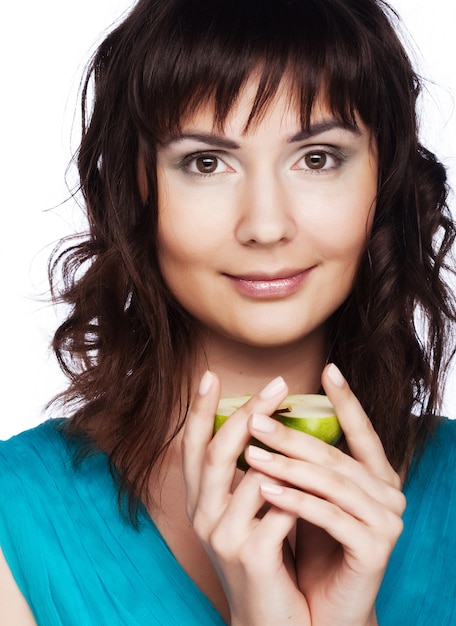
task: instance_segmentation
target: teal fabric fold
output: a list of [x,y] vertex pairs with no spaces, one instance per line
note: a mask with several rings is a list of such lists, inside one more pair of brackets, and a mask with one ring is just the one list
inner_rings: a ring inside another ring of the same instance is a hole
[[[221,616],[179,565],[145,510],[141,510],[138,531],[118,512],[116,488],[109,472],[107,457],[101,453],[85,459],[77,470],[73,468],[74,445],[67,442],[58,427],[60,420],[49,421],[0,444],[0,545],[17,583],[34,613],[38,626],[151,626],[155,625],[184,626],[224,625]],[[377,606],[380,626],[403,626],[456,625],[456,580],[454,563],[456,554],[456,481],[454,469],[456,458],[456,421],[442,420],[439,428],[419,462],[414,464],[405,488],[407,507],[404,517],[405,528],[392,556],[378,599]]]
[[72,462],[74,451],[56,428],[58,421],[51,420],[0,445],[0,545],[14,576],[32,611],[39,626],[137,626],[162,625],[179,626],[224,625],[221,616],[179,565],[145,510],[141,510],[138,531],[118,511],[116,490],[108,468],[107,457],[102,454],[86,459],[75,472]]
[[438,429],[428,444],[421,458],[413,464],[404,491],[408,502],[404,516],[404,530],[391,557],[377,601],[377,611],[380,626],[456,626],[456,420],[442,419]]

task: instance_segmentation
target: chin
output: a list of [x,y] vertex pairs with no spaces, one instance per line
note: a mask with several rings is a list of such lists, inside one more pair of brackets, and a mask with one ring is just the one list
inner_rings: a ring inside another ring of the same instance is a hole
[[283,348],[301,344],[304,346],[305,344],[314,342],[316,338],[320,333],[314,331],[298,334],[284,333],[282,328],[282,332],[267,331],[263,333],[254,333],[240,337],[231,337],[238,343],[260,349],[271,350]]

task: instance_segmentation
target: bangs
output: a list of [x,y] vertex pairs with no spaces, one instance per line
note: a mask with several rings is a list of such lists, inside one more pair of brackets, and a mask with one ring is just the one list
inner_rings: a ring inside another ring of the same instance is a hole
[[[215,125],[222,126],[246,83],[253,75],[258,81],[258,88],[247,126],[260,118],[283,81],[289,86],[291,98],[299,110],[303,129],[308,129],[314,103],[321,98],[337,118],[348,126],[356,126],[355,113],[370,127],[376,127],[378,103],[382,99],[379,63],[386,63],[380,25],[385,22],[385,15],[378,4],[355,1],[311,0],[233,0],[229,1],[169,0],[164,4],[160,18],[152,14],[154,2],[143,1],[144,9],[143,36],[134,40],[136,62],[129,78],[131,110],[141,136],[150,140],[159,141],[178,131],[182,121],[192,116],[199,108],[209,104],[214,107]],[[368,7],[369,15],[362,14]]]

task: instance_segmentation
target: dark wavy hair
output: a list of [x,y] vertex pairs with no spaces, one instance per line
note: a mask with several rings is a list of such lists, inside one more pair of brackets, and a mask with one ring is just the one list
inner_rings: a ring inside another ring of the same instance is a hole
[[[449,325],[455,320],[455,308],[442,274],[456,231],[448,211],[445,168],[418,141],[415,105],[421,86],[396,31],[397,17],[387,4],[378,0],[141,0],[101,44],[90,63],[82,93],[83,129],[78,159],[80,186],[89,221],[89,235],[54,252],[49,267],[53,296],[70,305],[70,313],[55,333],[53,348],[71,383],[60,399],[72,407],[72,417],[64,424],[68,434],[93,442],[106,453],[133,515],[145,494],[150,472],[183,423],[187,409],[195,349],[194,321],[171,296],[162,278],[157,258],[157,211],[156,148],[164,138],[177,131],[182,120],[206,103],[213,104],[217,123],[222,125],[247,80],[258,71],[259,84],[249,123],[259,120],[285,75],[300,112],[303,129],[308,128],[314,103],[323,94],[336,118],[353,127],[358,114],[376,138],[379,163],[377,207],[372,231],[351,295],[330,320],[330,359],[339,365],[371,419],[394,468],[407,470],[414,452],[432,429],[432,415],[438,411],[448,352]],[[144,163],[149,197],[142,199],[138,186],[138,159]],[[170,415],[176,415],[176,406],[180,417],[175,432],[169,432]]]

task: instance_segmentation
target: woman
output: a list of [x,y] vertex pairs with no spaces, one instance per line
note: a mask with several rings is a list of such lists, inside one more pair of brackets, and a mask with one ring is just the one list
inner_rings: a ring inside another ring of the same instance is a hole
[[[269,0],[204,3],[194,0],[140,0],[126,19],[102,43],[93,60],[83,93],[84,129],[77,163],[90,226],[90,236],[53,257],[51,276],[64,275],[62,298],[72,310],[54,336],[54,350],[71,383],[62,399],[74,410],[70,420],[53,420],[0,446],[1,623],[46,624],[292,624],[322,626],[452,623],[456,614],[451,556],[456,546],[450,530],[456,516],[456,486],[449,469],[456,438],[454,423],[437,417],[455,307],[441,275],[456,231],[446,208],[445,170],[417,140],[415,106],[420,84],[394,31],[388,6],[371,0]],[[278,424],[269,417],[289,393],[317,393],[323,389],[333,404],[345,435],[337,448]],[[213,419],[220,396],[254,394],[213,437]],[[247,473],[235,469],[238,457],[246,447]],[[251,435],[279,453],[248,445]]]

